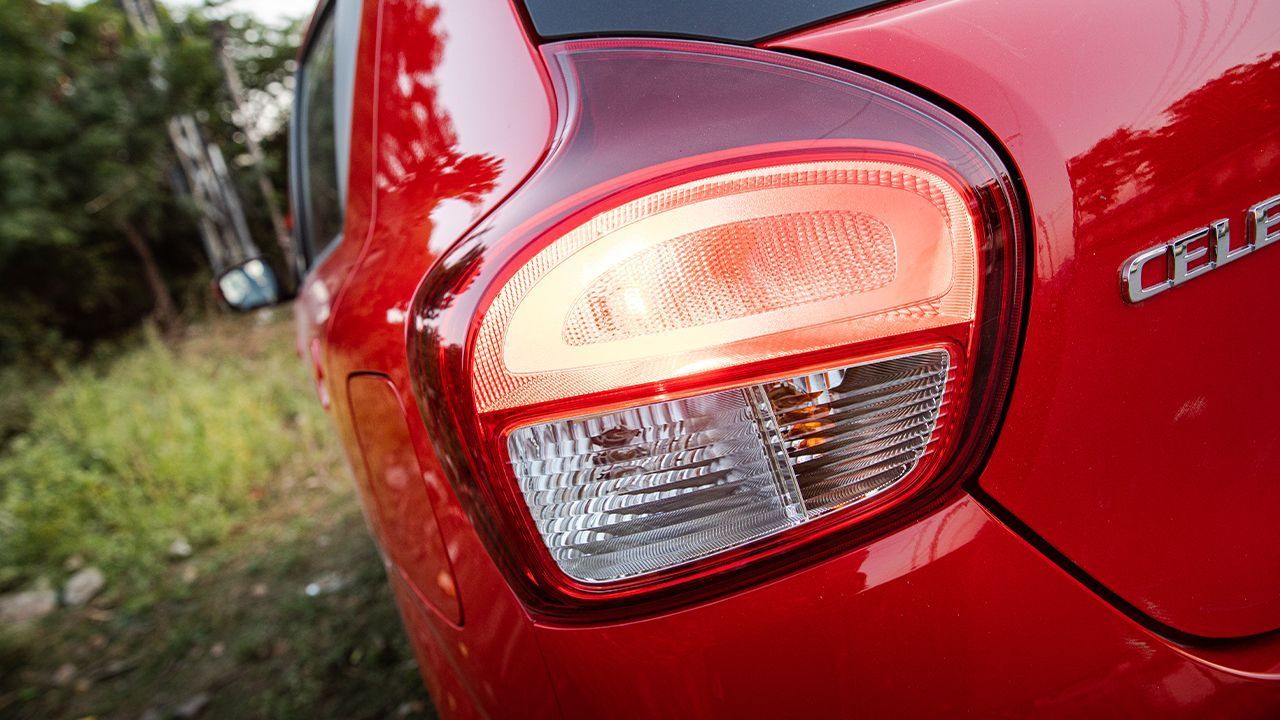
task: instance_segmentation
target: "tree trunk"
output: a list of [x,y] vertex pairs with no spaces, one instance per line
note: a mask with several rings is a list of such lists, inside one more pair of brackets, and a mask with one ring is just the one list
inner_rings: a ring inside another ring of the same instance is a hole
[[284,289],[291,293],[296,290],[296,271],[300,267],[298,253],[291,233],[282,214],[275,189],[266,169],[265,156],[251,122],[252,113],[248,112],[246,94],[239,72],[228,50],[226,40],[227,26],[221,22],[214,25],[213,32],[215,47],[229,91],[241,118],[240,128],[244,134],[246,147],[252,160],[260,191],[263,196],[287,270],[281,278]]
[[175,303],[148,244],[145,239],[132,222],[126,219],[119,222],[118,226],[142,264],[146,280],[154,300],[154,316],[163,334],[169,339],[174,339],[182,335],[182,324]]

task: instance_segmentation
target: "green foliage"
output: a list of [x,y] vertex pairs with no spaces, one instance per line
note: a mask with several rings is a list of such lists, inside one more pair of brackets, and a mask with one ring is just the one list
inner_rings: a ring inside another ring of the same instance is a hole
[[[146,334],[122,348],[107,348],[63,377],[63,385],[34,397],[31,429],[0,454],[0,587],[7,591],[43,576],[59,587],[69,574],[63,562],[74,553],[105,570],[107,588],[85,608],[65,607],[27,628],[0,628],[0,718],[177,717],[176,709],[201,693],[211,698],[200,718],[371,718],[432,716],[389,587],[330,431],[292,346],[291,323],[244,318],[196,325],[175,350]],[[179,534],[195,545],[191,557],[169,558],[167,548]],[[60,684],[48,680],[67,666],[76,668],[75,682]],[[317,580],[326,582],[322,593],[304,590]]]
[[[50,359],[88,350],[95,343],[133,330],[149,312],[153,301],[138,258],[122,236],[122,222],[138,230],[147,240],[168,283],[181,289],[198,277],[205,262],[191,208],[173,199],[176,164],[166,125],[172,114],[193,113],[235,167],[244,150],[242,133],[232,122],[232,106],[215,53],[208,7],[175,19],[161,7],[163,33],[158,37],[138,36],[114,0],[102,0],[81,6],[35,0],[0,0],[0,287],[0,366],[18,363],[47,364]],[[289,95],[288,78],[299,37],[295,28],[269,29],[241,15],[227,21],[228,43],[253,97],[266,106]],[[251,172],[239,170],[235,175],[258,243],[269,248],[272,236]],[[266,142],[269,170],[282,169],[284,124],[277,122]]]
[[280,472],[304,478],[329,456],[319,450],[328,430],[290,345],[286,324],[264,330],[241,323],[222,322],[209,337],[197,337],[175,353],[149,331],[137,347],[101,368],[86,367],[67,374],[60,386],[34,405],[30,429],[13,440],[0,459],[0,576],[56,575],[66,558],[76,554],[103,567],[107,574],[142,599],[166,561],[166,548],[179,536],[199,547],[217,543],[252,513]]

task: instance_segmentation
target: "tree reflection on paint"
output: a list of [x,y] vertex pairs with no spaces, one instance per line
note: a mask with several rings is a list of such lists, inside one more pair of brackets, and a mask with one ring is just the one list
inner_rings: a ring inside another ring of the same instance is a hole
[[458,150],[459,140],[452,120],[440,106],[435,74],[444,54],[446,36],[436,28],[442,8],[414,0],[388,0],[385,9],[387,21],[413,28],[417,42],[398,44],[397,53],[382,56],[381,81],[391,85],[380,108],[379,122],[390,128],[415,128],[416,132],[384,132],[379,135],[379,165],[376,181],[381,191],[410,191],[426,212],[444,200],[457,199],[477,206],[494,187],[502,168],[502,161],[490,154],[464,154]]
[[[1166,124],[1148,129],[1121,128],[1069,162],[1068,168],[1076,198],[1076,220],[1082,226],[1103,222],[1108,213],[1156,188],[1183,187],[1179,197],[1162,197],[1160,205],[1179,202],[1208,204],[1217,201],[1252,201],[1259,198],[1234,198],[1241,190],[1280,161],[1280,134],[1275,119],[1280,111],[1280,53],[1273,53],[1255,62],[1234,67],[1174,102],[1165,112]],[[1240,178],[1242,173],[1252,173],[1252,178]],[[1259,193],[1280,192],[1279,187]]]

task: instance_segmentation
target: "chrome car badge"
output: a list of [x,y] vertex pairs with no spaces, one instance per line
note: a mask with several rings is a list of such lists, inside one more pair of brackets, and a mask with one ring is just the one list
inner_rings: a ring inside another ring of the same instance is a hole
[[[1272,212],[1280,208],[1280,194],[1249,207],[1244,216],[1245,236],[1243,244],[1233,245],[1229,221],[1221,219],[1162,244],[1137,253],[1128,259],[1121,268],[1121,293],[1128,303],[1137,303],[1198,277],[1267,245],[1280,241],[1280,211],[1273,216]],[[1158,261],[1163,262],[1163,271],[1155,276],[1145,268]]]

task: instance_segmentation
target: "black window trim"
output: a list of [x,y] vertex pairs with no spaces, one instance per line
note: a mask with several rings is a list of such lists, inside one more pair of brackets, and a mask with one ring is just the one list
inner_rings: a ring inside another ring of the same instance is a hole
[[641,36],[698,39],[751,45],[856,14],[870,11],[903,0],[613,0],[517,0],[517,6],[521,11],[532,34],[541,41],[622,36]]
[[[306,100],[305,96],[307,64],[314,50],[317,39],[334,19],[336,0],[326,0],[319,9],[306,36],[295,76],[293,110],[290,120],[289,151],[289,170],[293,180],[290,184],[290,192],[294,210],[294,225],[295,239],[301,251],[300,261],[304,266],[298,269],[300,277],[317,265],[341,244],[343,233],[339,232],[335,237],[327,239],[322,247],[318,249],[307,225],[311,216],[310,197],[310,179],[304,150],[305,144],[303,135],[306,125],[304,116]],[[339,60],[335,54],[335,63]]]

